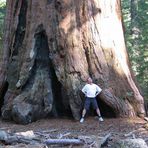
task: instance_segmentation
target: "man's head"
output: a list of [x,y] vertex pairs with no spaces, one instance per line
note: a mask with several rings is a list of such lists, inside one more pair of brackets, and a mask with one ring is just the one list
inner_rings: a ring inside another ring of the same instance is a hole
[[90,76],[87,80],[88,84],[92,84],[92,78]]

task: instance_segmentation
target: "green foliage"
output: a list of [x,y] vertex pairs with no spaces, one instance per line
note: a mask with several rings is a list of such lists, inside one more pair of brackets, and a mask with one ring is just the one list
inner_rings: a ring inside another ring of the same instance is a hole
[[137,14],[135,22],[134,22],[136,26],[138,23],[138,28],[139,34],[137,39],[136,39],[138,43],[137,45],[133,44],[135,43],[135,38],[133,38],[131,31],[133,26],[132,26],[130,10],[131,9],[131,5],[129,0],[122,0],[122,6],[123,18],[125,29],[125,33],[126,45],[129,53],[131,64],[132,62],[132,67],[139,83],[145,99],[148,99],[148,43],[147,45],[148,37],[148,9],[147,11],[148,5],[148,1],[146,0],[145,2],[144,0],[138,1],[137,9],[136,11]]
[[[2,46],[3,30],[4,30],[4,19],[6,7],[6,2],[4,1],[1,2],[0,0],[0,54],[1,54]],[[1,58],[1,55],[0,56]]]

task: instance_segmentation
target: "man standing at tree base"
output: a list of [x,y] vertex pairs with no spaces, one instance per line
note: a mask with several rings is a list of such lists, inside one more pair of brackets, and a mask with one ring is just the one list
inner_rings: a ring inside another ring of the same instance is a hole
[[102,119],[100,112],[96,99],[96,97],[102,90],[100,87],[93,83],[92,84],[92,79],[89,77],[87,80],[87,84],[82,88],[82,92],[85,94],[86,100],[85,98],[84,108],[82,112],[82,118],[80,119],[80,123],[83,123],[84,122],[84,118],[86,114],[86,111],[88,111],[90,107],[91,103],[93,107],[96,111],[98,116],[99,121],[103,121],[103,117]]

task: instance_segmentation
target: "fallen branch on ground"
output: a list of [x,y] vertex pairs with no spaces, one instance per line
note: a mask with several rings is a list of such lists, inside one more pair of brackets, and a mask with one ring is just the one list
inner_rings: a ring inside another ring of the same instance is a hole
[[65,144],[63,145],[70,144],[74,144],[79,145],[84,144],[84,141],[83,141],[79,139],[49,139],[43,142],[48,145],[57,144]]
[[8,144],[20,143],[31,144],[38,143],[40,142],[38,139],[38,141],[33,138],[36,138],[32,130],[32,132],[29,131],[20,133],[8,133],[4,131],[0,131],[0,141],[5,142],[3,143]]
[[126,134],[123,135],[126,137],[131,136],[133,133],[137,131],[138,130],[134,130]]
[[101,146],[105,146],[108,140],[111,136],[111,133],[107,134],[101,141]]

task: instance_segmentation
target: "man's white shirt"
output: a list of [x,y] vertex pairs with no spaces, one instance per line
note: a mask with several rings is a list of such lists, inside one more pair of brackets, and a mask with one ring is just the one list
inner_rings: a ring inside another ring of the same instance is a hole
[[85,96],[92,98],[96,97],[96,95],[100,93],[102,90],[99,86],[93,83],[91,84],[87,84],[82,88],[82,92],[85,94],[87,95]]

